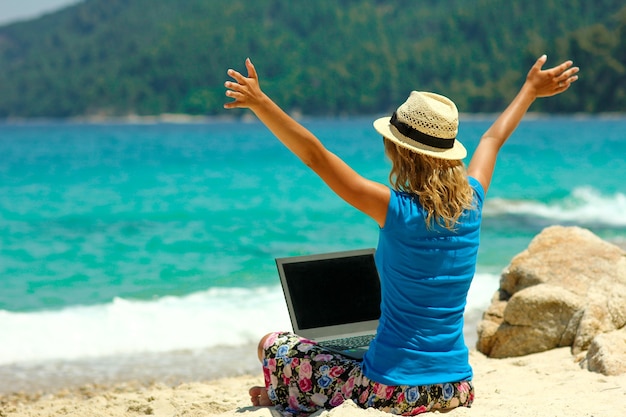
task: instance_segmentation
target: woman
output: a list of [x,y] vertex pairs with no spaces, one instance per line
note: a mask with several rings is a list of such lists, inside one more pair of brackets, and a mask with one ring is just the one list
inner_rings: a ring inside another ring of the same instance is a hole
[[363,178],[338,157],[326,149],[314,135],[287,115],[260,89],[257,73],[250,60],[246,59],[247,77],[231,69],[227,74],[234,79],[225,83],[226,95],[234,100],[224,105],[225,109],[250,108],[281,142],[315,172],[340,197],[373,219],[380,228],[376,259],[381,281],[381,316],[376,336],[362,362],[326,351],[315,343],[289,333],[274,333],[264,336],[259,345],[259,357],[263,364],[266,386],[249,389],[253,405],[276,405],[288,414],[310,413],[322,408],[333,408],[349,398],[362,407],[373,407],[396,414],[413,415],[433,410],[447,410],[462,406],[469,407],[473,400],[472,371],[463,337],[463,314],[468,290],[475,271],[482,205],[489,186],[499,150],[517,126],[535,99],[562,93],[577,79],[578,68],[567,61],[553,68],[541,70],[547,59],[544,54],[532,67],[519,93],[482,137],[466,170],[462,161],[467,151],[456,138],[458,127],[458,112],[453,102],[437,94],[414,91],[392,116],[375,120],[374,127],[384,138],[385,151],[392,163],[390,177],[391,187]]

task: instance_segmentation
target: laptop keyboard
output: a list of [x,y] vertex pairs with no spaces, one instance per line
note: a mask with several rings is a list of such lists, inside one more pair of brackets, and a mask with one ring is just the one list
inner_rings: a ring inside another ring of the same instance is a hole
[[371,334],[372,335],[357,336],[318,342],[320,346],[338,350],[344,350],[367,346],[373,340],[375,335]]

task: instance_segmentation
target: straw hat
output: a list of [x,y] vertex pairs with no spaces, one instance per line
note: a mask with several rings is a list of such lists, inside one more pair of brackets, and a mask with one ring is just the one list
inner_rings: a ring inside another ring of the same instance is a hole
[[456,160],[463,159],[467,154],[465,147],[456,138],[458,131],[458,112],[454,103],[449,99],[443,96],[428,92],[412,91],[408,98],[396,111],[391,118],[386,117],[375,120],[373,124],[375,129],[386,138],[407,149],[438,158]]

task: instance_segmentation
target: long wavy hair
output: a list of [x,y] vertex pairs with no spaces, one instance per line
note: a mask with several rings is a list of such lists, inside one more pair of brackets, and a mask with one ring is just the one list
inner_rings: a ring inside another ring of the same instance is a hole
[[473,191],[468,182],[466,168],[462,161],[436,158],[412,151],[384,138],[386,156],[392,161],[392,166],[389,176],[390,183],[396,190],[409,193],[417,197],[427,214],[426,224],[429,229],[433,228],[435,222],[439,225],[451,231],[455,230],[464,211],[474,209]]

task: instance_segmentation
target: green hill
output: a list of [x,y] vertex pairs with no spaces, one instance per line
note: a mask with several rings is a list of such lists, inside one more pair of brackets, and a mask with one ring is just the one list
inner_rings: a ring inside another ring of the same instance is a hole
[[115,116],[133,114],[185,113],[214,115],[223,113],[225,70],[231,66],[242,70],[245,57],[251,57],[260,73],[262,85],[282,107],[314,115],[345,115],[381,112],[394,108],[413,89],[432,90],[452,97],[463,112],[498,112],[513,96],[531,64],[540,54],[548,53],[550,65],[571,57],[582,69],[580,82],[566,95],[539,102],[534,110],[569,112],[626,112],[626,9],[622,0],[528,0],[521,2],[486,0],[411,1],[321,0],[307,1],[247,0],[88,0],[40,19],[0,27],[0,118],[23,117]]

